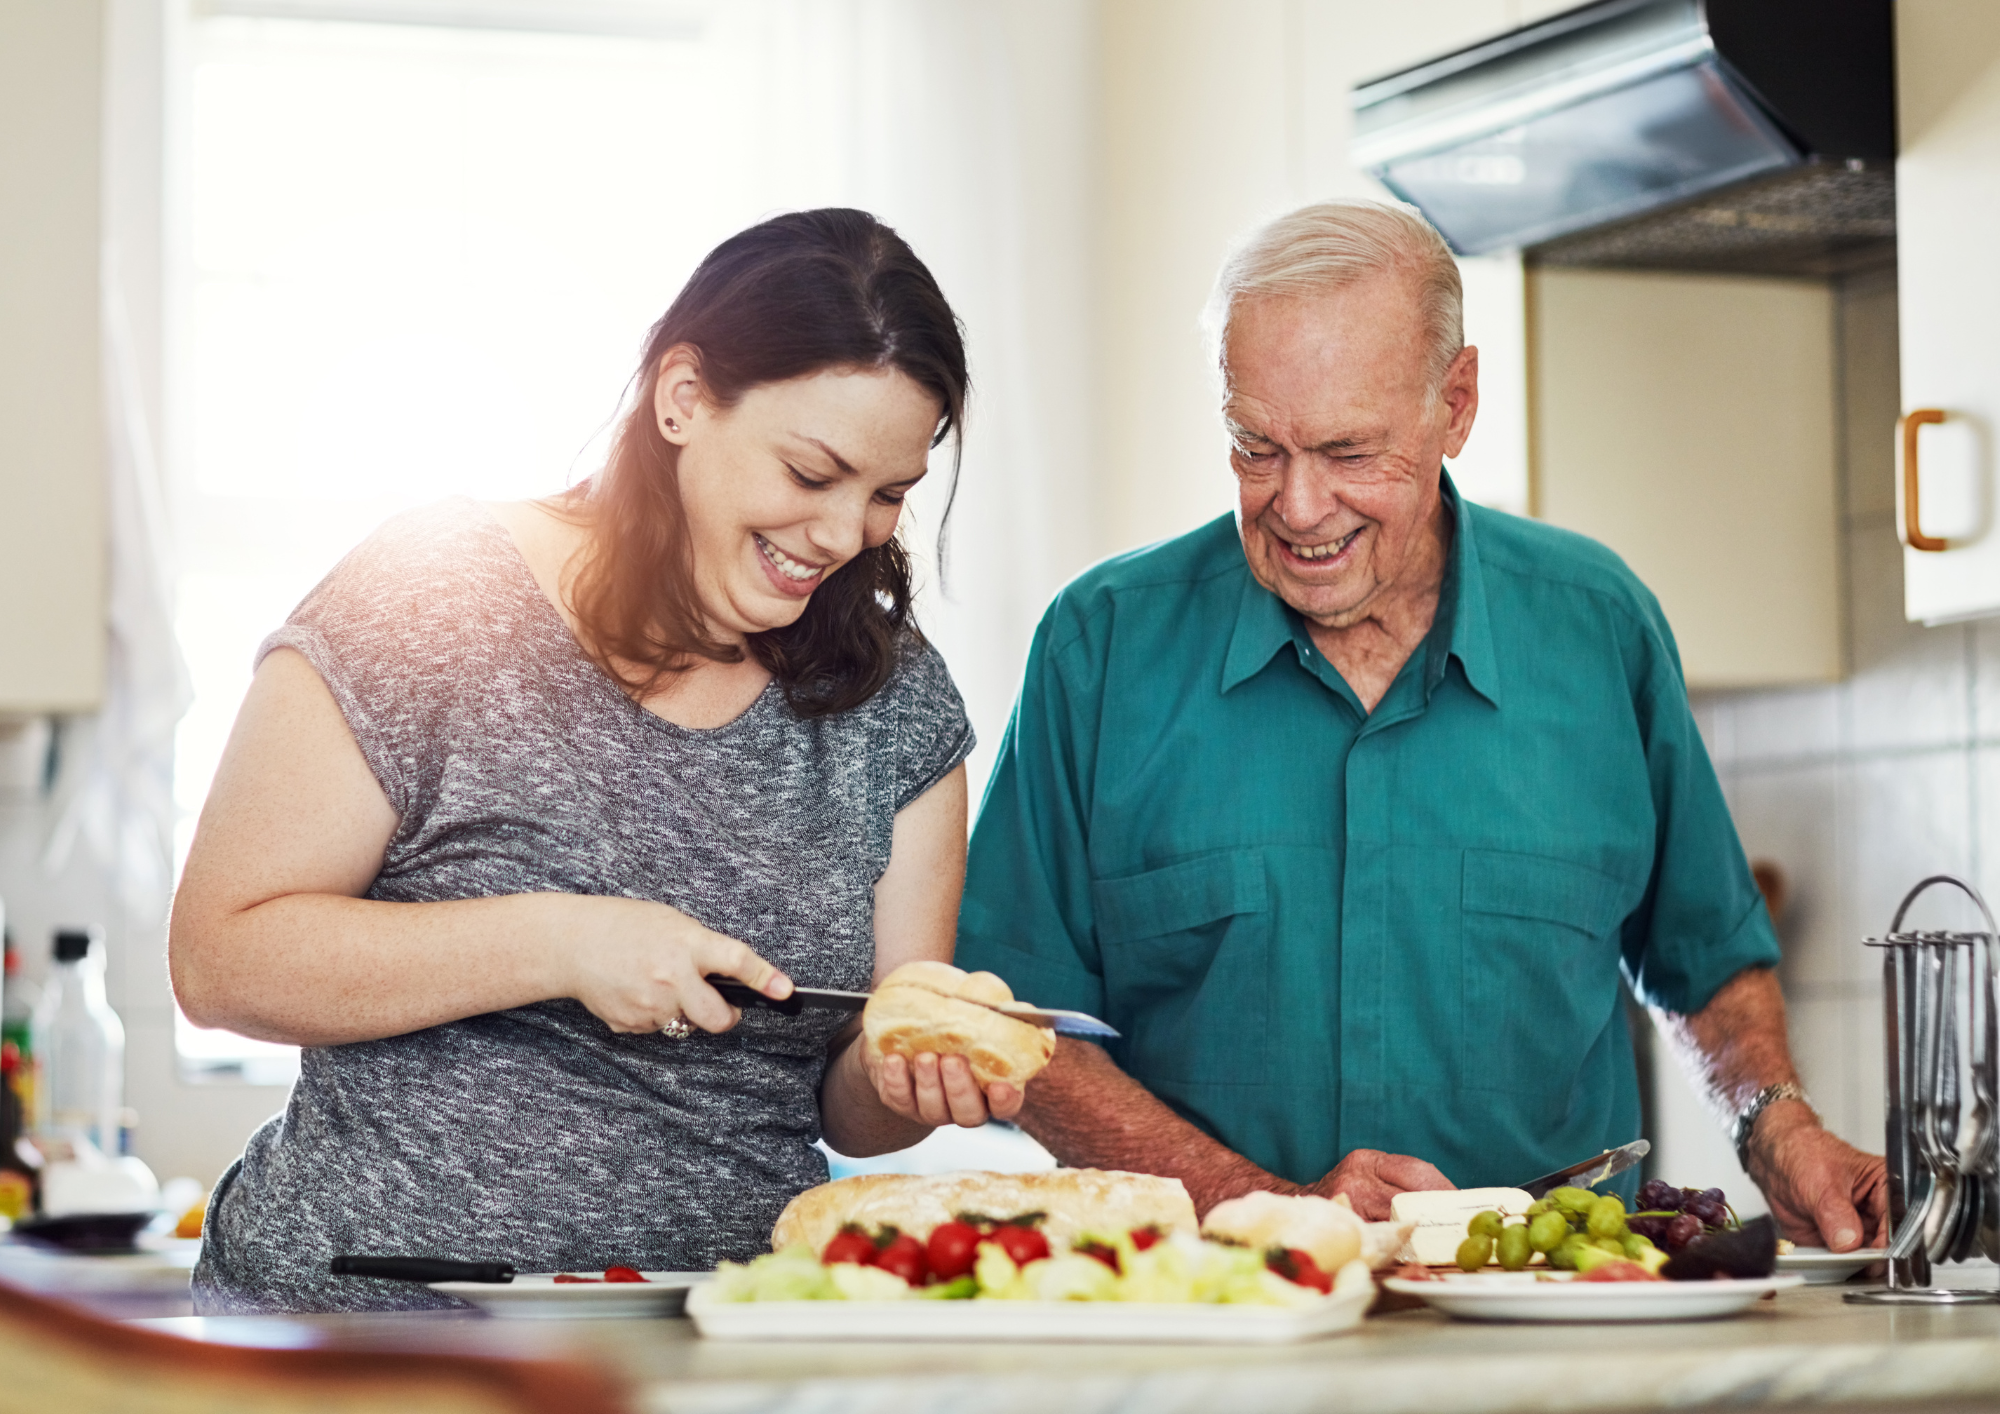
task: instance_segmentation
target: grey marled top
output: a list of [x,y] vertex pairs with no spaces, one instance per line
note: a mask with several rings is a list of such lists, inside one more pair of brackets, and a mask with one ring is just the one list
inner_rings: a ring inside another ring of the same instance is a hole
[[[913,634],[888,685],[859,709],[810,721],[797,718],[774,683],[734,722],[708,731],[678,727],[640,708],[585,656],[500,525],[477,503],[460,499],[398,517],[350,554],[262,647],[297,649],[324,678],[400,820],[368,898],[417,902],[546,891],[657,899],[748,943],[803,985],[865,990],[873,964],[873,886],[889,861],[893,816],[966,758],[974,737],[942,659]],[[455,1304],[423,1287],[327,1274],[335,1253],[511,1260],[519,1270],[703,1269],[764,1250],[775,1215],[795,1193],[826,1179],[816,1093],[839,1014],[750,1012],[733,1032],[684,1040],[615,1033],[575,1001],[555,999],[367,1043],[308,1049],[286,1110],[258,1130],[216,1189],[193,1287],[198,1311],[382,1309]]]

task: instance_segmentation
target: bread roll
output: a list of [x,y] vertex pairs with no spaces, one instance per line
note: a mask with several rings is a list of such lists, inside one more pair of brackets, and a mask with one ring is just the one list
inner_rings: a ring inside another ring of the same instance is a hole
[[1055,1033],[1002,1014],[981,1003],[1011,1003],[1013,996],[1005,981],[990,972],[968,974],[950,964],[919,960],[894,969],[872,996],[863,1013],[864,1043],[878,1056],[899,1055],[909,1058],[924,1052],[964,1056],[982,1088],[1002,1081],[1021,1088],[1045,1067],[1055,1050]]
[[1203,1235],[1264,1251],[1274,1247],[1299,1249],[1309,1254],[1322,1271],[1330,1273],[1363,1254],[1366,1226],[1348,1205],[1317,1196],[1255,1192],[1224,1202],[1211,1209],[1201,1225]]
[[964,1172],[941,1175],[863,1175],[830,1182],[802,1193],[783,1210],[771,1234],[773,1251],[801,1242],[819,1253],[845,1223],[853,1222],[870,1231],[889,1224],[924,1239],[939,1224],[970,1212],[1001,1220],[1038,1211],[1046,1215],[1040,1229],[1058,1248],[1088,1233],[1107,1236],[1151,1225],[1168,1232],[1196,1230],[1193,1204],[1180,1181],[1156,1176],[1087,1169],[1066,1169],[1042,1173],[1010,1174]]

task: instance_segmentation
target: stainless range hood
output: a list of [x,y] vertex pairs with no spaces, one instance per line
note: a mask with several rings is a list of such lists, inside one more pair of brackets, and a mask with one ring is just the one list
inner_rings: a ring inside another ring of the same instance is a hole
[[1879,258],[1893,237],[1894,98],[1891,0],[1601,0],[1475,46],[1360,85],[1354,90],[1356,159],[1401,197],[1422,209],[1462,255],[1524,247],[1548,262],[1703,268],[1823,270]]

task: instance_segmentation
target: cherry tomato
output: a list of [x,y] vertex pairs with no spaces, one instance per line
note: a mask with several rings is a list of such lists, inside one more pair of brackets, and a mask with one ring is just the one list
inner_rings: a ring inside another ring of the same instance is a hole
[[1138,1251],[1146,1251],[1161,1240],[1163,1234],[1155,1227],[1148,1226],[1131,1230],[1129,1235]]
[[1050,1248],[1046,1238],[1038,1230],[1004,1224],[993,1232],[991,1240],[997,1242],[1017,1266],[1024,1266],[1033,1261],[1050,1258]]
[[1332,1278],[1320,1269],[1310,1254],[1300,1249],[1285,1249],[1281,1252],[1273,1252],[1267,1260],[1267,1267],[1295,1283],[1328,1294],[1332,1289]]
[[877,1249],[874,1242],[866,1234],[858,1231],[840,1233],[828,1243],[822,1255],[822,1262],[829,1265],[841,1262],[849,1262],[866,1266],[876,1265]]
[[931,1232],[926,1251],[928,1269],[938,1281],[952,1281],[973,1271],[980,1236],[976,1229],[965,1223],[950,1221],[939,1225]]
[[922,1286],[929,1275],[924,1246],[911,1234],[898,1234],[889,1244],[878,1252],[874,1264],[881,1269],[901,1277],[912,1286]]
[[1100,1243],[1092,1242],[1078,1245],[1072,1249],[1076,1252],[1097,1260],[1115,1273],[1121,1272],[1117,1250]]
[[604,1281],[608,1283],[645,1283],[649,1280],[634,1269],[620,1264],[605,1268]]
[[554,1276],[553,1284],[601,1284],[600,1278],[580,1276],[568,1273],[559,1273]]

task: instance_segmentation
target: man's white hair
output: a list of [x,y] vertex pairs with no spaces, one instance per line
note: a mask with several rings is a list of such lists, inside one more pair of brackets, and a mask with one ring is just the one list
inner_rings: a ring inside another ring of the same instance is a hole
[[1211,356],[1227,382],[1226,345],[1230,315],[1238,301],[1248,298],[1321,296],[1381,274],[1402,273],[1413,281],[1426,348],[1427,387],[1433,399],[1441,392],[1447,371],[1463,347],[1461,278],[1455,258],[1439,233],[1411,206],[1346,197],[1306,206],[1274,219],[1245,238],[1225,257],[1201,320]]

